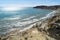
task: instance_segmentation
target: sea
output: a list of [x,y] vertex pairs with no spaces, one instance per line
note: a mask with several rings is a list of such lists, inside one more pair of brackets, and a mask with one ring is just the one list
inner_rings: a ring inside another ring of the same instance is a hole
[[40,20],[40,19],[44,17],[51,12],[53,11],[51,10],[43,9],[39,9],[31,7],[23,7],[25,8],[20,8],[16,10],[12,11],[14,10],[10,10],[10,12],[7,8],[6,10],[2,8],[0,8],[0,35],[1,35],[5,34],[11,30],[16,29],[23,29],[27,27],[28,27],[34,23],[35,23]]

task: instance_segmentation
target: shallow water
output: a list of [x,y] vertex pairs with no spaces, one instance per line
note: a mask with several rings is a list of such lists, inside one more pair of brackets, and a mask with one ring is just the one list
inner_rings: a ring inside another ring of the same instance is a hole
[[44,17],[52,11],[53,10],[40,9],[39,9],[28,7],[29,8],[24,8],[19,10],[13,11],[4,11],[0,9],[0,35],[3,34],[4,34],[8,31],[12,29],[18,28],[22,29],[28,26],[29,26],[34,23],[38,21],[43,17]]

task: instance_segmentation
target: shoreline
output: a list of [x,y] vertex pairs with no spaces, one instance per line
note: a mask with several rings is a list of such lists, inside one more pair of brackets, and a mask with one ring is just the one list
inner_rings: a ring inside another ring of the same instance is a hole
[[[57,25],[56,23],[59,23],[60,20],[60,10],[56,10],[50,13],[47,16],[40,19],[41,20],[29,26],[29,27],[24,28],[23,30],[17,30],[11,32],[5,36],[6,36],[0,37],[1,38],[1,40],[5,39],[5,40],[20,40],[21,39],[21,40],[25,40],[26,38],[27,40],[31,39],[31,40],[37,40],[38,39],[38,40],[47,40],[48,39],[48,40],[59,40],[60,38],[59,35],[56,35],[56,32],[53,32],[53,31],[57,31],[60,32],[57,30],[57,28],[60,28],[59,26],[56,28]],[[52,32],[55,34],[53,35]],[[44,35],[42,36],[42,35]],[[11,38],[13,38],[11,39]],[[55,26],[54,25],[55,25]],[[58,33],[59,34],[59,33]],[[56,36],[55,36],[56,35]],[[57,37],[56,37],[57,36]]]
[[32,8],[43,9],[54,10],[56,10],[60,8],[60,5],[56,5],[50,6],[43,5],[39,6],[36,6]]
[[[4,34],[3,33],[3,37],[5,35],[11,34],[9,33],[12,32],[16,30],[19,30],[19,32],[22,32],[27,30],[31,28],[38,23],[41,23],[43,21],[41,20],[46,20],[47,18],[51,18],[48,16],[54,12],[53,10],[52,12],[43,17],[39,19],[40,20],[30,24],[29,27],[24,28],[20,30],[20,28],[15,28],[8,31]],[[1,34],[0,36],[2,36]]]

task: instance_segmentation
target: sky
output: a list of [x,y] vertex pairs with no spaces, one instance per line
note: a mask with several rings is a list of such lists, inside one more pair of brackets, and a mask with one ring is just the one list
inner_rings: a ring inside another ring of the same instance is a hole
[[14,6],[27,7],[31,6],[44,5],[59,5],[60,4],[60,0],[0,0],[0,6]]

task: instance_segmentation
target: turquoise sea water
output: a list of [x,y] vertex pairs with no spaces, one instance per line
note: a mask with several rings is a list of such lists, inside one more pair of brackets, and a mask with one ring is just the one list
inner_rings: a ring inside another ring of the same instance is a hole
[[43,17],[44,17],[52,11],[50,10],[42,9],[38,9],[29,7],[28,8],[24,8],[19,10],[13,11],[4,11],[0,9],[0,35],[3,34],[4,34],[8,31],[13,29],[18,28],[22,29],[28,26],[33,23],[38,21]]

